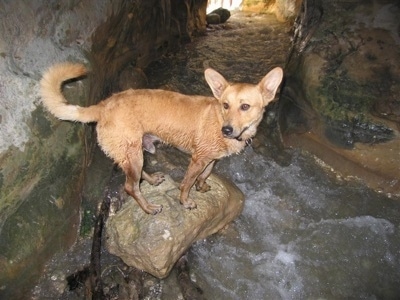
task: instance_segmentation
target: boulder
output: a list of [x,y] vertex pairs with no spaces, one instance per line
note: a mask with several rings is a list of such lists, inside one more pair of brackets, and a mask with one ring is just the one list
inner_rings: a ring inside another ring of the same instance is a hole
[[208,24],[217,24],[224,23],[229,19],[231,15],[229,10],[223,8],[219,8],[215,10],[214,10],[208,14],[207,13],[206,20]]
[[400,196],[400,170],[398,161],[400,145],[400,91],[398,83],[400,79],[400,39],[398,33],[398,16],[400,11],[394,0],[373,4],[366,2],[358,1],[346,3],[320,0],[313,2],[312,6],[303,9],[296,27],[293,48],[285,70],[285,84],[282,90],[279,105],[279,125],[283,141],[286,146],[302,148],[316,155],[324,165],[336,171],[338,175],[344,178],[358,178],[371,188],[391,196]]
[[206,18],[207,24],[219,24],[221,23],[221,19],[219,15],[215,13],[209,13],[211,14],[207,14]]
[[191,197],[194,197],[198,208],[191,210],[186,210],[179,202],[179,185],[168,176],[164,182],[158,186],[152,186],[144,181],[141,186],[142,192],[145,197],[155,203],[163,204],[163,211],[159,214],[153,216],[145,213],[132,198],[128,199],[117,213],[109,217],[106,224],[106,247],[109,252],[121,258],[126,264],[147,272],[157,277],[162,278],[166,277],[176,262],[195,241],[203,239],[221,230],[241,213],[244,202],[244,196],[240,190],[230,182],[212,174],[206,182],[211,186],[211,190],[205,194],[191,190]]

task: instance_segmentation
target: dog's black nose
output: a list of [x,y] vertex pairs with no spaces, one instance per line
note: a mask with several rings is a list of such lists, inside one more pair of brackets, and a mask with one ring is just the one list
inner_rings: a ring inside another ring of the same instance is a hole
[[222,129],[222,133],[226,136],[230,136],[233,132],[233,128],[230,126],[223,126]]

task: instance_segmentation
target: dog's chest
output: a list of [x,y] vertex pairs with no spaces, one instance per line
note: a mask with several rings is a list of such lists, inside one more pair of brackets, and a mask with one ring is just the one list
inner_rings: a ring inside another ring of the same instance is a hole
[[234,154],[237,154],[241,152],[244,148],[246,146],[246,142],[244,141],[239,141],[235,139],[227,139],[225,138],[228,147],[227,148],[228,155],[227,153],[226,157],[227,156]]

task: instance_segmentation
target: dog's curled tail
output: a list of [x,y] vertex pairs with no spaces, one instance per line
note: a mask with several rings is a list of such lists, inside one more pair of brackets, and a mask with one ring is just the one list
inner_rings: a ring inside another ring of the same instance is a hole
[[86,75],[87,71],[83,65],[70,63],[60,63],[49,68],[44,74],[40,82],[40,90],[42,102],[48,111],[49,111],[58,118],[62,120],[75,121],[84,122],[82,123],[96,122],[99,118],[100,112],[100,108],[95,105],[88,107],[83,107],[76,105],[68,104],[62,92],[62,86],[65,81]]

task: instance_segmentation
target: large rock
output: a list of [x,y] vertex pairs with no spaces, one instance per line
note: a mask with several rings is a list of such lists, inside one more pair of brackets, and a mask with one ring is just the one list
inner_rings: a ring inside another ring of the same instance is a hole
[[163,212],[154,216],[144,213],[133,199],[129,198],[118,212],[108,218],[106,226],[106,246],[109,252],[120,257],[126,264],[145,271],[159,278],[167,276],[174,264],[189,247],[194,242],[217,232],[227,225],[241,213],[244,202],[244,197],[240,190],[231,183],[212,174],[206,182],[212,187],[208,193],[199,193],[192,189],[191,194],[197,204],[197,208],[193,210],[186,210],[179,202],[179,191],[178,186],[168,175],[162,184],[158,186],[150,186],[147,182],[143,182],[141,188],[145,197],[155,203],[163,205]]
[[206,16],[206,20],[208,24],[216,24],[225,23],[230,17],[230,11],[221,7],[211,12]]
[[370,2],[360,1],[340,2],[319,0],[312,2],[312,7],[305,8],[296,28],[295,44],[286,71],[286,79],[279,104],[280,108],[280,125],[285,145],[304,148],[315,154],[325,163],[345,177],[356,177],[362,180],[373,189],[392,195],[400,196],[400,169],[399,164],[400,138],[400,91],[398,82],[400,81],[400,66],[399,8],[396,1],[380,1]]

